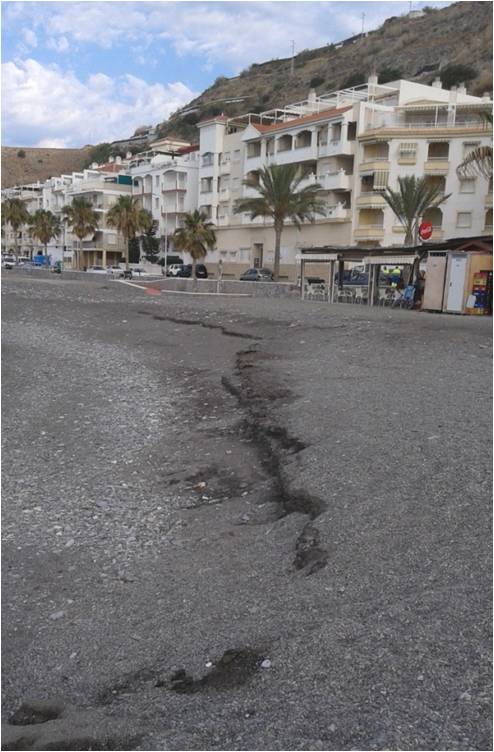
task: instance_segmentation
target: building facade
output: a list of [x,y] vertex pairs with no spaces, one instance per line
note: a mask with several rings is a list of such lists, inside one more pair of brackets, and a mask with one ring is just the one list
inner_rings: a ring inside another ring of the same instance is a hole
[[130,176],[132,183],[132,195],[138,204],[151,213],[156,227],[156,236],[160,239],[162,252],[173,250],[173,233],[181,224],[184,213],[197,209],[199,156],[198,147],[183,142],[179,144],[175,141],[171,143],[163,141],[155,144],[152,149],[137,155],[130,160],[126,173]]
[[406,175],[426,176],[430,184],[438,184],[449,198],[439,208],[427,211],[422,220],[433,222],[433,240],[490,233],[492,226],[492,183],[481,177],[460,180],[455,169],[471,149],[492,142],[492,131],[487,128],[484,114],[493,108],[489,98],[470,97],[463,86],[450,91],[442,89],[440,80],[429,86],[401,80],[380,86],[376,77],[371,77],[366,85],[318,97],[312,92],[307,100],[261,114],[234,118],[216,117],[200,123],[199,206],[217,226],[217,251],[207,257],[213,264],[221,259],[226,276],[236,276],[250,266],[272,266],[274,258],[273,222],[260,218],[254,220],[234,212],[235,199],[257,194],[255,190],[242,185],[247,176],[255,177],[258,170],[271,164],[295,164],[303,179],[300,186],[316,182],[321,185],[327,213],[298,230],[288,221],[282,237],[280,276],[294,281],[298,273],[295,255],[303,247],[332,245],[389,246],[404,244],[404,230],[384,200],[382,190],[387,187],[398,188],[398,177]]

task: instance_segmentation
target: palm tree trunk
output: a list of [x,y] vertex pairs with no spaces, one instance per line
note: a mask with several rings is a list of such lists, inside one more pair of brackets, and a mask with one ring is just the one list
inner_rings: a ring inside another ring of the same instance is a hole
[[48,258],[47,247],[47,243],[44,244],[45,252],[45,265],[47,269],[48,267]]
[[124,236],[125,252],[125,259],[126,271],[128,272],[130,268],[129,261],[129,239]]
[[197,261],[193,256],[192,261],[192,278],[193,282],[192,286],[194,291],[198,290],[197,289],[197,285],[196,270]]
[[14,248],[16,260],[18,257],[18,227],[17,230],[14,230]]
[[274,264],[273,275],[274,281],[279,281],[280,262],[280,258],[281,238],[283,228],[283,224],[275,221],[275,239],[274,260]]

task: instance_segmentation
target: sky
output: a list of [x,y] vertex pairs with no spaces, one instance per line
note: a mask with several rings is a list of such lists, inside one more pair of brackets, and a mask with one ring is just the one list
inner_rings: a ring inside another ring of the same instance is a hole
[[[219,76],[234,76],[252,63],[290,56],[293,39],[296,52],[342,40],[362,30],[362,12],[366,31],[376,28],[388,17],[408,13],[410,2],[287,2],[277,1],[173,2],[121,1],[13,2],[2,0],[2,144],[8,146],[74,147],[127,137],[139,126],[159,123],[199,94]],[[413,10],[427,5],[442,6],[450,2],[412,2]]]

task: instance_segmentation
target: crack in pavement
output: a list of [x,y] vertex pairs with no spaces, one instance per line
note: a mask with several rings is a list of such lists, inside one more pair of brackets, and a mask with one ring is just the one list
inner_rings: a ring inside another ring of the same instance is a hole
[[145,311],[137,311],[141,315],[152,316],[153,320],[166,321],[181,325],[200,326],[207,329],[218,330],[225,336],[261,341],[262,337],[249,334],[228,329],[222,325],[218,324],[214,324],[198,320],[178,318],[179,317],[166,316],[155,314]]
[[290,434],[286,428],[270,421],[265,405],[278,399],[287,397],[288,392],[274,387],[274,396],[265,384],[256,383],[258,378],[255,366],[256,360],[266,359],[266,355],[252,348],[237,352],[235,373],[240,383],[236,384],[225,375],[221,379],[223,386],[227,392],[234,396],[245,413],[242,429],[250,438],[259,455],[261,464],[272,482],[272,500],[278,505],[280,518],[293,513],[300,513],[309,516],[311,522],[305,525],[296,542],[296,554],[294,562],[295,569],[304,569],[307,575],[312,574],[326,565],[329,553],[320,545],[320,531],[311,523],[325,510],[327,505],[325,501],[300,489],[292,489],[282,471],[283,461],[287,455],[295,455],[307,448],[305,443]]

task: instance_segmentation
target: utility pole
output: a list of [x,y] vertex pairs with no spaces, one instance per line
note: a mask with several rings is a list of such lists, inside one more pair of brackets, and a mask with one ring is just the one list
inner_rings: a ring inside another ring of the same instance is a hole
[[362,35],[364,34],[365,18],[365,14],[364,11],[361,15],[362,19]]
[[291,39],[291,58],[290,75],[293,76],[294,74],[294,66],[295,46],[295,41]]

